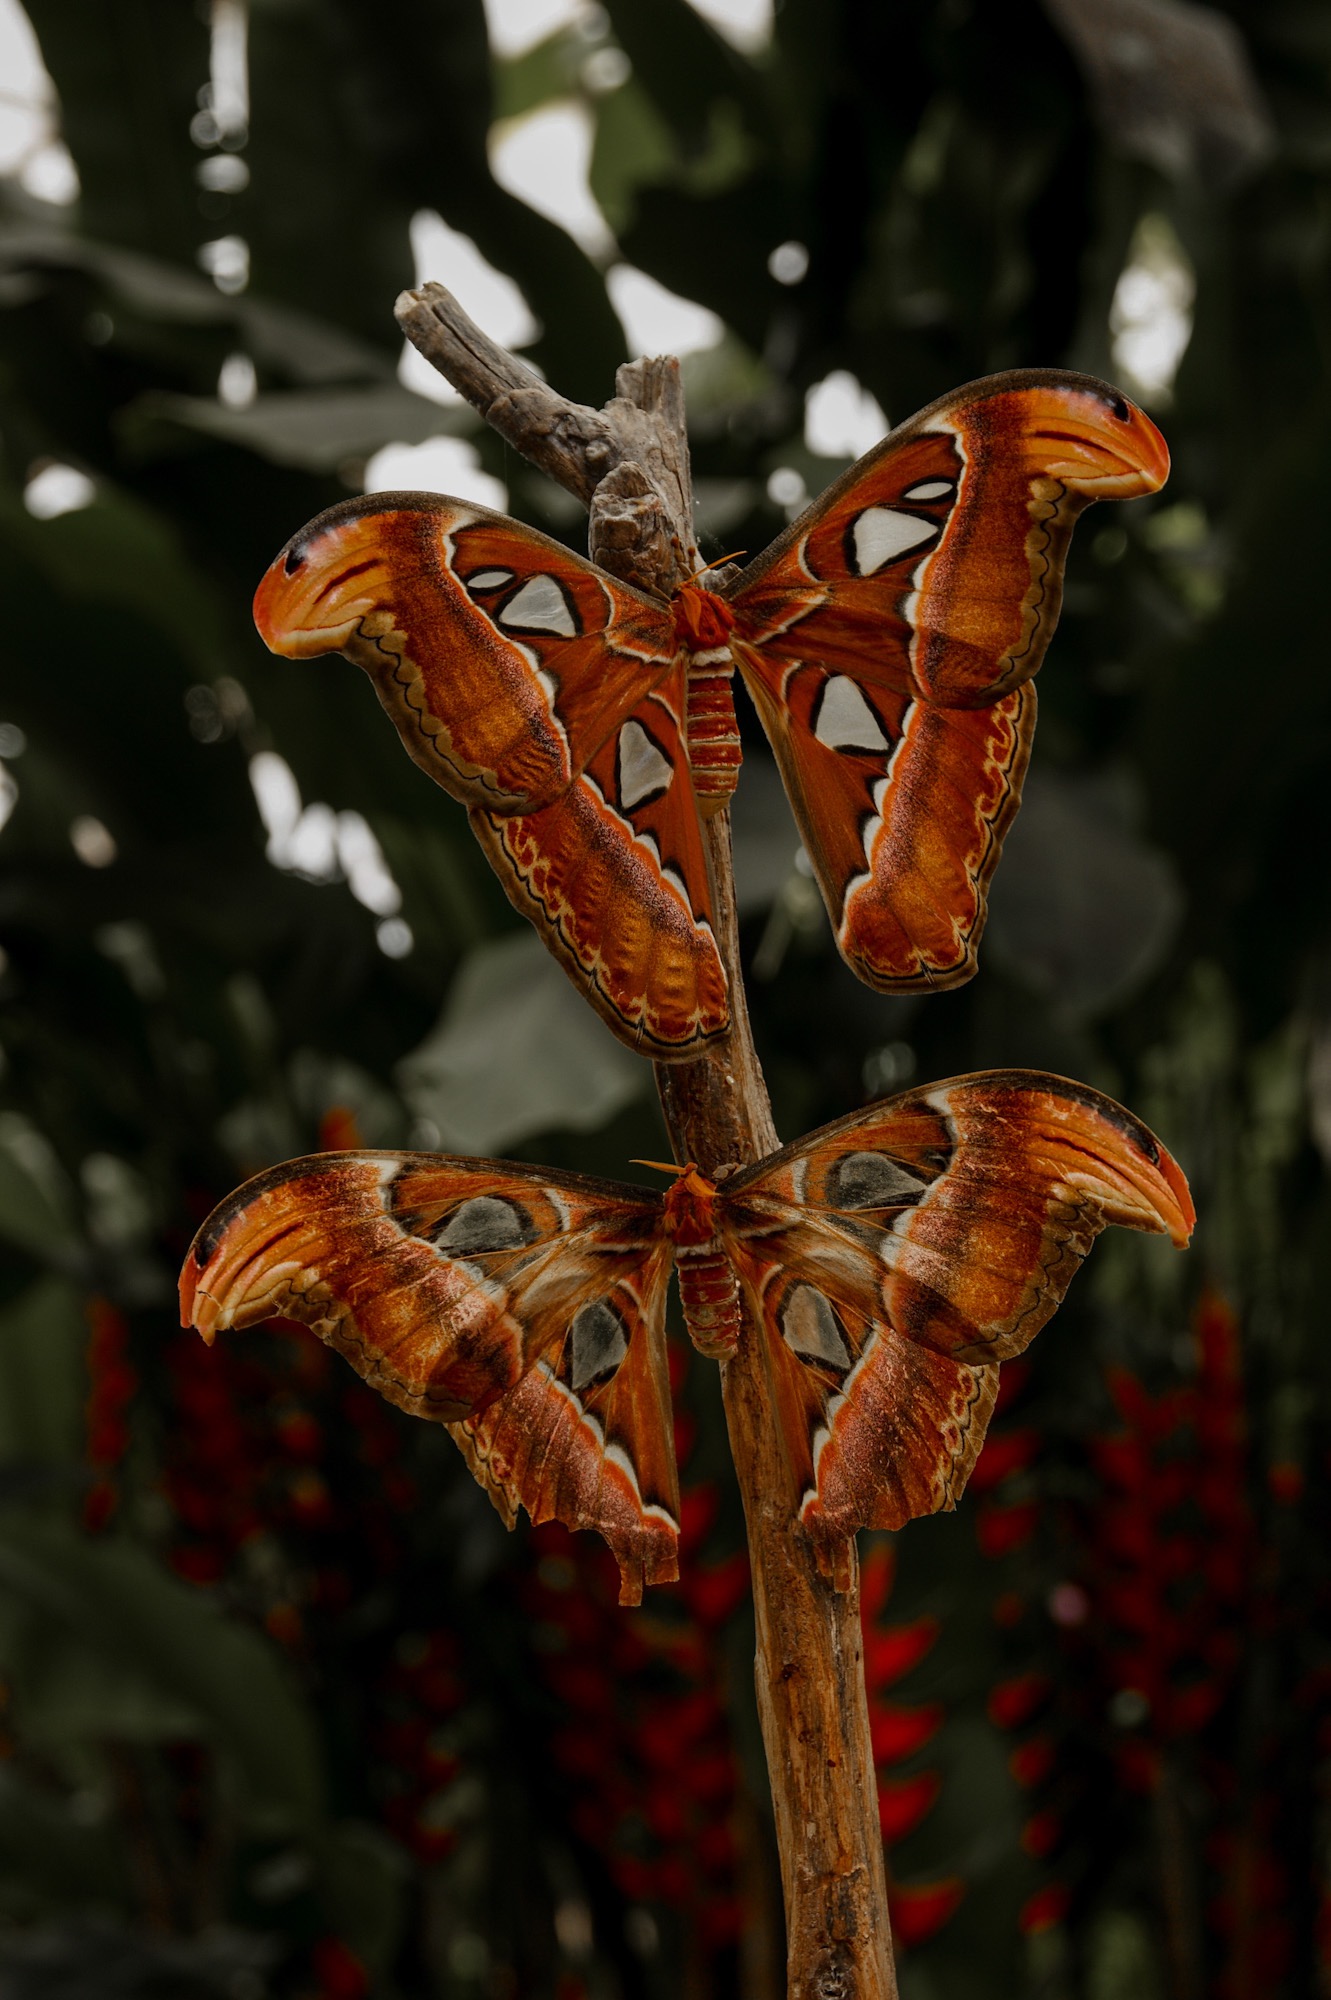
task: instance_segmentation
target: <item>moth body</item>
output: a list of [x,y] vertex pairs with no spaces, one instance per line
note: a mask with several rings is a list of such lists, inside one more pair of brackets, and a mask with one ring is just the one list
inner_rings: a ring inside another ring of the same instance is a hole
[[675,632],[687,654],[686,742],[694,789],[702,816],[706,819],[725,806],[736,787],[742,752],[731,686],[735,665],[729,639],[736,622],[735,613],[724,599],[690,582],[682,587],[671,604]]
[[737,1278],[717,1233],[716,1185],[689,1162],[663,1197],[662,1226],[674,1249],[681,1302],[690,1337],[700,1353],[712,1359],[728,1359],[735,1353],[741,1321],[741,1306]]
[[742,1321],[738,1284],[730,1261],[718,1242],[707,1245],[677,1247],[676,1268],[683,1311],[692,1342],[699,1352],[710,1359],[725,1360],[734,1356]]
[[726,805],[736,787],[742,751],[731,685],[734,663],[727,649],[722,660],[715,661],[712,654],[692,657],[688,667],[686,736],[692,779],[700,813],[708,819]]

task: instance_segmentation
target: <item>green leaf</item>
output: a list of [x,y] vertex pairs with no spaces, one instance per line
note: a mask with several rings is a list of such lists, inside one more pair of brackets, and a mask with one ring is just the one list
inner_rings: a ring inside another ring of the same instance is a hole
[[342,1822],[319,1851],[320,1872],[330,1917],[357,1955],[376,1971],[385,1972],[396,1949],[407,1912],[408,1863],[401,1849],[374,1826],[357,1822]]
[[1095,1014],[1127,1000],[1160,966],[1176,934],[1183,910],[1182,891],[1172,861],[1130,829],[1111,783],[1040,771],[1028,780],[1020,814],[1010,830],[994,884],[985,943],[992,957],[1073,1019]]
[[[124,1541],[89,1542],[68,1531],[27,1518],[0,1524],[0,1589],[84,1656],[68,1668],[72,1717],[94,1732],[120,1715],[128,1734],[177,1735],[187,1721],[231,1763],[253,1808],[275,1815],[284,1823],[312,1832],[324,1813],[319,1752],[314,1720],[295,1694],[273,1648],[252,1631],[226,1617],[208,1600],[158,1567],[144,1550]],[[117,1679],[100,1724],[83,1672],[92,1661],[103,1661]]]
[[208,32],[206,18],[169,0],[141,0],[127,15],[115,11],[91,15],[75,0],[34,0],[29,11],[60,101],[63,132],[82,173],[81,217],[89,233],[168,256],[190,258],[200,235],[192,172],[198,155],[189,129],[208,70]]
[[156,425],[181,426],[238,444],[277,464],[302,467],[317,472],[334,472],[347,460],[365,457],[389,442],[418,443],[440,434],[463,434],[475,428],[475,418],[468,408],[446,409],[400,385],[387,383],[359,390],[297,391],[259,396],[246,408],[231,409],[216,399],[163,394],[143,398],[126,413],[125,423],[147,438]]
[[64,1177],[48,1140],[19,1112],[0,1113],[0,1238],[38,1257],[69,1256],[77,1252],[80,1241],[74,1214],[72,1191]]
[[437,1127],[442,1145],[465,1153],[490,1154],[552,1128],[593,1131],[645,1090],[646,1068],[612,1038],[533,934],[519,933],[480,947],[466,959],[438,1029],[397,1067],[402,1092],[416,1115]]
[[[83,1453],[83,1406],[87,1388],[84,1359],[89,1333],[78,1292],[62,1278],[48,1277],[31,1286],[0,1309],[0,1463],[11,1465],[45,1464],[77,1466]],[[5,1193],[0,1176],[0,1201]]]
[[122,489],[102,482],[91,505],[45,520],[35,520],[21,507],[11,506],[0,512],[9,548],[28,567],[72,597],[129,611],[168,637],[197,675],[215,673],[224,650],[223,623],[214,591],[200,569],[190,559],[169,519]]
[[16,1882],[52,1900],[122,1900],[127,1890],[124,1848],[113,1824],[90,1825],[78,1822],[63,1799],[34,1783],[12,1764],[0,1765],[0,1865],[11,1887]]
[[631,220],[637,187],[668,180],[677,167],[678,158],[670,129],[638,82],[631,79],[597,104],[594,141],[589,176],[590,187],[612,230],[621,233]]

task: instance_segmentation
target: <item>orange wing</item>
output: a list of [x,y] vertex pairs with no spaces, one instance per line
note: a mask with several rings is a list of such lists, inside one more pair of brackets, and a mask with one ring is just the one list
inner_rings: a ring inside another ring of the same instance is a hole
[[986,709],[944,709],[889,688],[857,684],[818,665],[796,665],[782,674],[779,699],[755,679],[750,684],[846,962],[866,983],[882,991],[945,988],[971,977],[987,912],[988,887],[1019,803],[1035,730],[1036,690],[1021,686]]
[[297,659],[340,650],[368,671],[412,758],[438,783],[469,806],[502,811],[528,810],[557,798],[648,690],[669,671],[679,652],[668,608],[616,581],[541,533],[475,505],[431,494],[368,494],[325,511],[291,540],[260,582],[254,606],[257,627],[271,650]]
[[724,592],[736,616],[735,641],[746,676],[774,678],[782,663],[814,661],[861,684],[888,686],[948,707],[987,706],[1036,673],[1058,618],[1067,548],[1076,517],[1096,498],[1134,498],[1159,489],[1168,473],[1168,448],[1148,416],[1095,377],[1036,369],[986,378],[944,396],[894,431],[836,482]]
[[1076,516],[1097,497],[1130,498],[1159,488],[1169,468],[1166,448],[1150,419],[1114,391],[1089,377],[1033,370],[974,383],[929,406],[857,463],[726,592],[736,619],[732,649],[770,737],[842,950],[859,977],[883,990],[955,985],[973,973],[989,882],[1019,798],[1034,725],[1034,696],[1018,692],[1038,669],[1058,618],[1067,546]]
[[713,932],[711,889],[685,741],[685,670],[680,664],[660,683],[595,755],[565,795],[549,807],[516,816],[472,811],[472,826],[515,907],[535,923],[553,952],[620,1038],[649,1056],[676,1058],[696,1053],[728,1024],[727,986]]
[[509,894],[620,1039],[660,1059],[692,1055],[730,1025],[726,982],[713,936],[711,895],[684,735],[684,665],[668,608],[611,578],[540,533],[470,504],[433,495],[372,495],[329,510],[297,535],[269,569],[255,597],[256,623],[272,650],[297,658],[339,649],[366,669],[414,761],[471,811],[473,828]]
[[1035,1072],[999,1071],[965,1077],[890,1100],[837,1122],[728,1182],[718,1195],[724,1241],[764,1336],[773,1397],[791,1471],[792,1497],[828,1571],[845,1576],[847,1539],[861,1526],[899,1528],[908,1518],[955,1505],[978,1455],[997,1391],[998,1363],[1022,1351],[1055,1309],[1096,1235],[1109,1223],[1168,1234],[1181,1247],[1195,1219],[1183,1174],[1147,1128],[1111,1100],[1084,1086]]
[[181,1276],[181,1317],[211,1342],[218,1330],[281,1314],[301,1320],[345,1356],[370,1385],[405,1410],[445,1423],[510,1526],[521,1503],[535,1519],[601,1532],[620,1564],[623,1602],[639,1602],[643,1584],[677,1577],[678,1491],[665,1349],[664,1312],[671,1257],[661,1226],[661,1201],[630,1188],[521,1165],[409,1153],[329,1153],[289,1162],[256,1177],[222,1203],[198,1232]]

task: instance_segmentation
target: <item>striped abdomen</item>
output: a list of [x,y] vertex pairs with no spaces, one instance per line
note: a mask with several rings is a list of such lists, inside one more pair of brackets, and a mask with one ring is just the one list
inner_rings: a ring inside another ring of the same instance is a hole
[[731,687],[734,664],[728,645],[693,654],[689,661],[686,732],[693,782],[701,813],[707,817],[724,807],[735,789],[742,753]]
[[730,1261],[714,1240],[700,1245],[676,1244],[677,1273],[682,1305],[690,1337],[700,1353],[714,1359],[729,1359],[735,1352],[741,1324],[741,1305],[737,1281]]

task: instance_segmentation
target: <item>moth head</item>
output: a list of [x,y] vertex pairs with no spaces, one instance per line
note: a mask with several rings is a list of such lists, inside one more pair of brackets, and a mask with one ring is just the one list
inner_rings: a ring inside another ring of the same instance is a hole
[[714,1203],[717,1190],[715,1181],[703,1174],[692,1161],[680,1167],[659,1161],[635,1160],[633,1164],[648,1166],[676,1176],[663,1198],[663,1220],[666,1234],[675,1244],[696,1245],[710,1241],[715,1233]]
[[688,1163],[664,1198],[664,1222],[667,1235],[676,1243],[685,1245],[707,1243],[715,1234],[714,1206],[716,1191],[714,1183],[700,1172],[693,1163]]
[[690,581],[682,586],[673,599],[672,607],[676,634],[682,643],[694,649],[701,650],[725,646],[735,622],[735,614],[724,599]]

